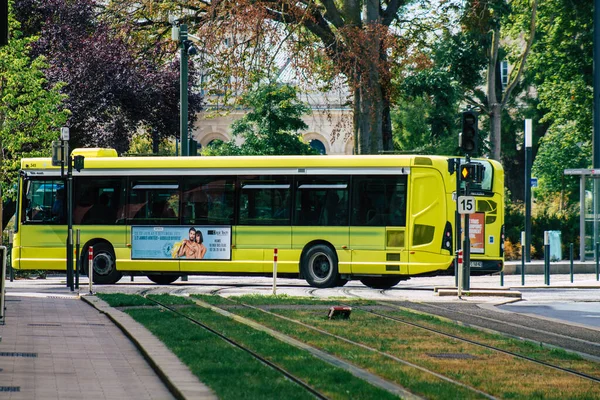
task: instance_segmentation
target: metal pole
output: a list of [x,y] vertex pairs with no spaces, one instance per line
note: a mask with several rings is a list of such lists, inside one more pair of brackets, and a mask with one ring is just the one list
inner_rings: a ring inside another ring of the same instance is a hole
[[14,232],[13,230],[9,230],[8,236],[10,252],[7,256],[10,257],[10,282],[14,282],[14,269],[12,266],[12,254],[13,238]]
[[573,243],[570,243],[570,280],[572,284],[574,280],[573,274],[574,276],[574,266],[573,262],[574,252],[574,247]]
[[[465,213],[464,218],[464,274],[463,279],[464,281],[463,286],[464,290],[469,291],[470,289],[470,244],[469,221],[470,215]],[[469,182],[465,182],[465,195],[469,197]],[[467,162],[469,161],[467,158]]]
[[67,222],[68,226],[67,247],[67,284],[72,292],[74,291],[73,268],[73,238],[72,215],[72,184],[73,180],[72,175],[72,163],[71,156],[67,154],[67,189],[66,187],[67,195]]
[[544,283],[547,285],[551,284],[550,283],[549,275],[550,265],[550,256],[549,233],[548,231],[544,231]]
[[7,248],[4,246],[0,246],[0,250],[2,253],[2,268],[0,280],[0,290],[1,288],[0,297],[0,324],[5,325],[5,296],[6,292],[5,288],[6,278],[5,280],[6,274]]
[[75,286],[78,290],[79,289],[79,285],[80,263],[80,229],[76,229],[76,237],[75,258]]
[[593,89],[593,168],[600,168],[600,103],[599,99],[600,93],[600,16],[600,0],[594,0],[594,11],[593,52],[593,71],[594,69]]
[[180,130],[181,152],[181,156],[189,156],[188,133],[188,56],[186,46],[186,42],[188,38],[187,33],[188,33],[186,24],[181,24],[179,30],[180,54],[180,63],[181,61],[180,70]]
[[456,253],[457,254],[456,261],[457,259],[458,271],[458,275],[457,273],[458,278],[457,291],[458,298],[461,298],[462,294],[462,284],[463,263],[464,262],[463,255],[463,250],[458,249]]
[[524,199],[525,205],[525,230],[526,234],[525,247],[526,262],[531,262],[530,248],[531,240],[531,174],[532,152],[532,119],[526,119],[525,122],[525,191]]
[[[457,251],[461,249],[461,217],[458,211],[458,198],[460,195],[460,182],[461,184],[460,175],[460,170],[461,158],[454,158],[455,165],[456,185],[456,200],[455,223],[455,237],[456,249]],[[463,267],[458,265],[458,261],[455,257],[455,284],[458,288],[460,279],[458,273],[458,269]]]
[[596,279],[598,282],[599,278],[599,251],[600,251],[598,242],[596,242],[595,247],[595,267]]
[[525,245],[525,231],[522,231],[521,234],[521,285],[524,286],[525,284],[525,253],[524,249]]
[[586,212],[585,205],[585,188],[586,182],[585,175],[582,174],[580,178],[580,261],[584,263],[586,258],[585,255],[586,250],[585,247],[585,210]]
[[88,273],[89,289],[89,294],[93,294],[93,246],[90,246],[88,250],[88,270],[87,275]]
[[273,274],[273,295],[276,296],[276,291],[277,283],[276,285],[277,275],[277,268],[278,254],[278,250],[276,247],[274,250],[274,255]]

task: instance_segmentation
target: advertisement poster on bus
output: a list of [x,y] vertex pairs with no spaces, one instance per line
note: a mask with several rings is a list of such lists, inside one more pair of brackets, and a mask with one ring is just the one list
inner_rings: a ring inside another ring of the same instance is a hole
[[469,235],[471,247],[470,248],[471,253],[476,254],[485,254],[485,213],[474,213],[469,215]]
[[225,226],[132,226],[132,259],[169,259],[192,260],[231,260],[231,226]]

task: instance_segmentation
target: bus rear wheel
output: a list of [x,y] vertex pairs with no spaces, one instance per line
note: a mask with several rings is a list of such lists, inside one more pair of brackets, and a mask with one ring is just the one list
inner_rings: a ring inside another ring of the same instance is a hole
[[179,275],[147,275],[148,279],[149,279],[153,282],[160,285],[167,285],[172,283],[176,281],[179,277]]
[[[97,284],[113,284],[117,282],[121,279],[122,275],[116,268],[116,258],[111,246],[104,243],[98,243],[93,246],[93,258],[92,262],[93,268],[93,282]],[[83,264],[85,273],[88,274],[89,268],[89,263],[88,258],[84,255],[84,260]],[[87,255],[87,250],[82,254]]]
[[337,256],[333,250],[328,246],[322,244],[311,247],[306,253],[303,259],[302,271],[305,279],[311,286],[321,288],[327,288],[336,286],[340,280],[338,269],[338,261]]
[[402,279],[401,277],[391,276],[389,277],[365,277],[360,279],[361,283],[362,283],[366,286],[376,289],[388,289],[398,284]]

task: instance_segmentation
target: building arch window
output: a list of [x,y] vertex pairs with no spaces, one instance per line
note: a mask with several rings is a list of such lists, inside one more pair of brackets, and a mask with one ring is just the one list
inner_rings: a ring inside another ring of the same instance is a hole
[[318,139],[314,139],[309,142],[310,147],[318,152],[322,155],[326,155],[327,153],[325,145],[319,140]]

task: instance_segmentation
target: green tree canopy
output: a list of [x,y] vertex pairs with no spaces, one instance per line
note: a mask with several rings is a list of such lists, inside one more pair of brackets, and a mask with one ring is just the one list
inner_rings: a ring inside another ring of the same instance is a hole
[[[261,86],[243,96],[241,102],[242,106],[249,109],[248,113],[232,125],[232,131],[233,139],[229,142],[216,144],[205,149],[202,154],[209,155],[302,155],[317,153],[307,144],[303,141],[298,131],[308,127],[300,117],[310,112],[308,106],[297,100],[297,91],[294,87],[287,85],[268,84]],[[239,145],[235,143],[238,138],[243,139],[243,143]]]
[[62,106],[65,96],[60,93],[61,84],[49,85],[42,71],[48,66],[42,56],[30,59],[31,44],[34,38],[23,38],[19,25],[11,16],[10,21],[10,39],[8,45],[0,47],[0,126],[0,166],[2,173],[2,185],[5,196],[14,198],[15,194],[14,187],[17,181],[21,158],[26,157],[49,156],[51,152],[51,142],[58,139],[60,127],[64,125],[70,113]]

